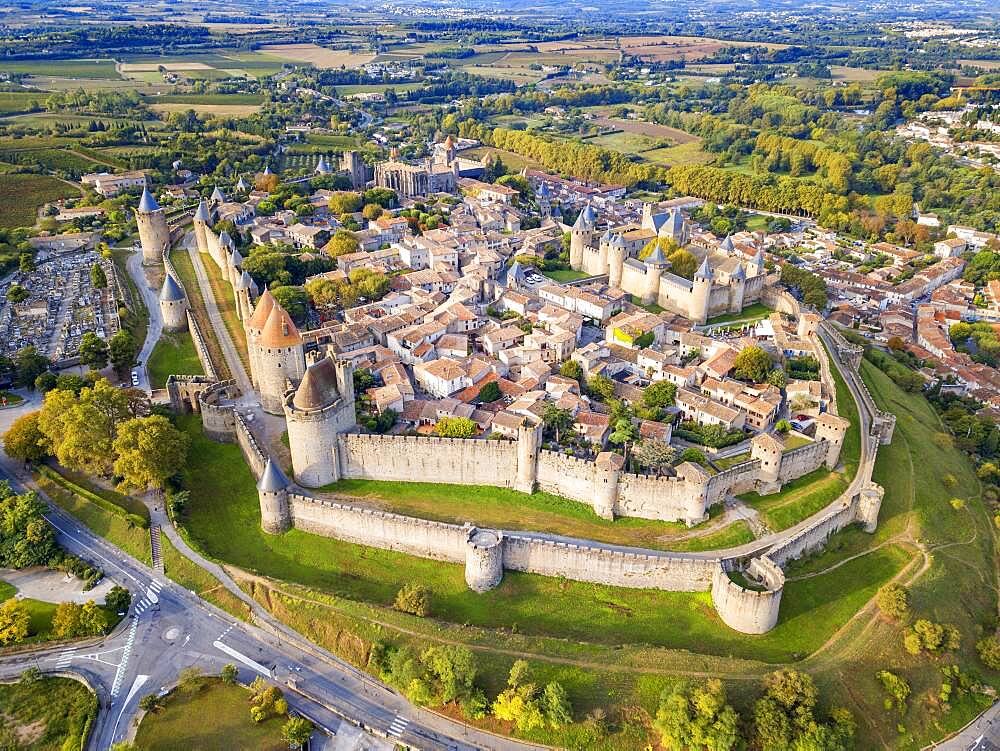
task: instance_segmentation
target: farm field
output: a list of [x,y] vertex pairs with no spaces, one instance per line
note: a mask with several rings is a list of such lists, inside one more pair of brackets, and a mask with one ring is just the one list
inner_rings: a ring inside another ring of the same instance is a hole
[[45,203],[61,198],[74,197],[81,193],[78,189],[56,178],[43,175],[23,174],[0,174],[0,227],[11,228],[35,225],[37,209]]
[[543,164],[515,153],[491,147],[478,147],[462,151],[461,155],[473,159],[481,159],[488,153],[499,159],[507,166],[508,170],[519,171],[524,168],[539,170],[544,170]]
[[762,46],[771,49],[784,49],[789,45],[757,42],[746,42],[727,40],[719,40],[702,37],[678,36],[637,36],[633,37],[624,37],[619,40],[621,47],[626,54],[656,62],[664,62],[674,60],[696,60],[713,54],[724,47],[733,46]]
[[596,122],[605,127],[623,131],[630,134],[636,134],[656,139],[668,139],[676,144],[682,144],[699,141],[699,137],[676,128],[660,124],[625,118],[599,117]]
[[204,115],[234,116],[241,117],[250,115],[260,111],[261,106],[252,104],[215,104],[203,103],[199,104],[177,103],[161,103],[157,102],[150,105],[150,109],[156,112],[168,113],[175,112],[182,112],[195,108],[199,114]]
[[371,61],[375,58],[374,54],[331,49],[314,44],[281,44],[279,45],[265,45],[260,48],[263,53],[283,59],[310,64],[318,68],[327,69],[337,68],[344,66],[351,68],[359,67]]
[[15,61],[0,61],[0,72],[26,74],[34,76],[48,76],[72,79],[121,79],[115,70],[115,64],[113,60],[105,59],[72,59],[68,60],[37,60]]
[[98,698],[82,683],[71,678],[47,677],[31,683],[0,684],[0,741],[4,747],[26,751],[57,751],[82,747],[87,729],[97,716]]

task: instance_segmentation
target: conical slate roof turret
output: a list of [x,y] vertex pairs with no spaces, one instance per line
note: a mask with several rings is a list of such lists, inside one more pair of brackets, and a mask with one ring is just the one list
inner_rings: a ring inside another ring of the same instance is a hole
[[195,221],[199,221],[207,223],[210,222],[210,215],[206,203],[203,199],[199,204],[197,209],[193,217]]
[[646,259],[646,264],[652,266],[665,266],[668,262],[659,243],[657,242],[653,250]]
[[586,210],[580,212],[573,226],[574,229],[581,230],[593,230],[593,223],[588,218]]
[[759,267],[763,268],[765,264],[765,258],[764,253],[762,249],[758,249],[758,250],[752,262]]
[[249,186],[241,175],[235,186],[236,192],[246,192],[249,188]]
[[263,473],[257,484],[257,490],[265,492],[279,492],[288,488],[290,484],[287,478],[273,460],[269,457]]
[[151,193],[148,188],[144,188],[138,207],[138,211],[144,213],[148,213],[155,212],[161,208]]
[[734,281],[745,281],[746,277],[746,274],[744,269],[742,263],[740,263],[732,274],[730,278]]
[[721,249],[728,253],[735,250],[734,244],[729,234],[724,239],[720,245]]
[[337,387],[336,370],[333,359],[328,356],[307,367],[293,398],[293,404],[296,408],[304,410],[321,409],[333,403],[340,395]]
[[328,174],[332,171],[325,157],[326,156],[321,155],[318,160],[314,171],[318,174]]
[[226,199],[225,195],[221,189],[217,185],[213,191],[210,198],[211,202],[225,203]]
[[159,300],[165,302],[177,302],[185,299],[184,293],[172,276],[168,273],[165,277],[164,282],[159,295]]
[[225,247],[234,248],[235,245],[232,238],[226,230],[222,230],[222,231],[219,235],[219,245]]
[[260,335],[260,345],[275,349],[299,345],[303,342],[301,336],[287,311],[275,300],[273,306]]
[[696,278],[699,277],[707,279],[713,279],[713,272],[707,256],[706,256],[695,275]]
[[241,267],[244,260],[238,249],[234,247],[230,258],[232,265],[237,268]]
[[275,304],[274,298],[268,289],[265,288],[259,299],[251,316],[247,322],[247,328],[253,329],[260,332],[264,327]]
[[586,217],[588,223],[592,225],[596,223],[597,219],[597,215],[596,212],[590,204],[588,203],[584,209],[583,213]]

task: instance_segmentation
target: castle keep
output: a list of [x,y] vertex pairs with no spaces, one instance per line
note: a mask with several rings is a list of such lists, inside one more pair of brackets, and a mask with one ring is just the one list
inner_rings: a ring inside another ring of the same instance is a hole
[[651,241],[669,239],[683,247],[689,240],[689,228],[677,209],[663,214],[653,214],[651,204],[645,204],[641,222],[608,229],[600,238],[595,237],[595,217],[589,206],[581,212],[571,230],[570,263],[572,269],[594,275],[608,275],[608,284],[636,296],[645,304],[654,303],[665,309],[685,316],[695,323],[703,323],[712,316],[741,311],[745,307],[760,300],[766,277],[763,252],[759,252],[748,264],[727,252],[733,245],[724,241],[719,252],[708,252],[691,281],[669,271],[670,264],[658,246],[643,260],[639,260],[640,251]]

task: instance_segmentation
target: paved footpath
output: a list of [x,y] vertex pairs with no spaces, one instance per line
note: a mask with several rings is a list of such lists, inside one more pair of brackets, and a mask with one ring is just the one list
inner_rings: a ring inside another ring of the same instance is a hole
[[148,392],[153,389],[149,379],[147,365],[150,356],[162,333],[163,323],[158,300],[158,291],[150,287],[141,263],[143,254],[134,249],[127,259],[126,268],[136,287],[148,312],[149,318],[146,338],[136,359],[143,364],[136,368],[139,376],[139,387]]

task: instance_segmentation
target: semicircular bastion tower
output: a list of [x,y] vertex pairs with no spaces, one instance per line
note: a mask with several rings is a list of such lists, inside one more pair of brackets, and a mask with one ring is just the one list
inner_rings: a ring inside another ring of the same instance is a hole
[[[292,387],[298,384],[305,372],[304,342],[289,314],[271,295],[266,294],[267,302],[263,294],[258,302],[257,310],[248,322],[248,349],[251,368],[254,374],[253,380],[260,394],[262,407],[266,412],[277,415],[283,415],[284,394]],[[257,316],[269,305],[270,309],[264,322],[259,331],[251,326],[257,327],[262,316]]]
[[171,274],[167,272],[159,296],[159,305],[163,322],[163,326],[166,331],[184,331],[187,327],[187,318],[188,302],[184,292]]
[[138,207],[135,214],[142,253],[143,265],[151,266],[158,265],[162,263],[164,253],[169,249],[170,241],[170,233],[164,210],[159,205],[148,189],[144,188]]

